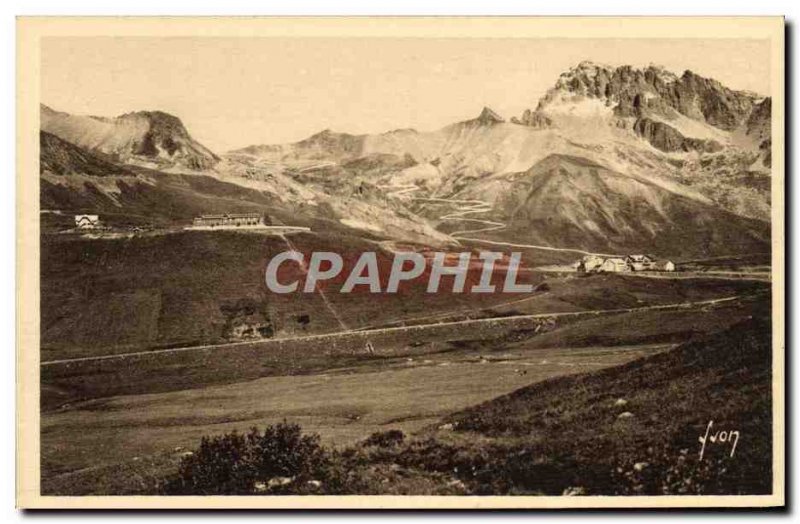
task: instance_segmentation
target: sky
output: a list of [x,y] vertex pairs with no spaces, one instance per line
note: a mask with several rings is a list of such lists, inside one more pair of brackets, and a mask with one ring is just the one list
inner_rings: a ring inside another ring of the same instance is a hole
[[723,39],[531,39],[331,38],[260,38],[46,37],[42,41],[41,102],[59,111],[108,117],[139,110],[161,110],[180,117],[194,138],[218,153],[249,145],[294,142],[324,129],[353,133],[377,133],[403,127],[427,131],[476,116],[487,105],[507,119],[533,107],[563,72],[585,59],[614,66],[659,64],[680,75],[686,68],[703,76],[714,78],[731,88],[769,94],[769,49],[767,40]]

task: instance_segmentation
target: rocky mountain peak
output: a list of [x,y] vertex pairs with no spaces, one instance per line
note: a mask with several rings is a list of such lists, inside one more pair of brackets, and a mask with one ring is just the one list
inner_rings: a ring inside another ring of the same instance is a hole
[[554,85],[539,101],[535,110],[525,110],[520,118],[513,118],[512,122],[538,128],[558,127],[564,115],[574,116],[583,114],[594,117],[603,113],[602,106],[608,108],[607,117],[609,125],[628,129],[647,140],[655,147],[664,151],[718,151],[721,144],[702,138],[688,138],[669,123],[683,117],[723,131],[733,131],[744,125],[753,128],[751,114],[756,113],[756,121],[764,121],[762,113],[769,113],[769,106],[759,107],[760,98],[755,93],[730,89],[717,80],[704,77],[688,69],[679,76],[662,66],[653,64],[640,68],[627,65],[614,67],[589,61],[583,61],[561,74]]
[[753,107],[754,99],[752,93],[732,90],[722,85],[719,81],[701,76],[687,69],[680,77],[661,66],[652,64],[644,68],[638,68],[628,65],[613,67],[587,62],[582,62],[577,66],[562,74],[554,87],[540,101],[538,109],[542,110],[554,100],[566,94],[598,99],[613,107],[616,115],[622,117],[641,117],[645,113],[656,113],[668,117],[674,112],[725,130],[733,130],[745,120]]
[[485,106],[479,115],[474,121],[475,122],[481,125],[491,125],[505,122],[505,120],[498,114],[490,108]]
[[119,117],[121,120],[130,119],[141,119],[147,121],[150,127],[151,131],[161,133],[168,133],[187,138],[189,134],[181,119],[171,114],[157,110],[152,111],[140,111],[123,114]]

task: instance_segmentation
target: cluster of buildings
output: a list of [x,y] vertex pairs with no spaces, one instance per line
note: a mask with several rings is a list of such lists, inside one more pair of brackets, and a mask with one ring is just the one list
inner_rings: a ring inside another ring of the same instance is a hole
[[[266,225],[266,220],[263,214],[255,213],[226,213],[224,214],[202,215],[193,219],[193,228],[226,228],[249,227],[262,227]],[[104,227],[98,215],[83,214],[74,216],[75,228],[83,230],[96,229]]]
[[654,257],[649,255],[640,254],[638,255],[616,256],[586,255],[576,265],[576,271],[586,273],[613,272],[652,271],[675,271],[675,265],[672,261],[666,260],[659,260]]
[[227,213],[225,214],[202,215],[193,219],[193,227],[198,228],[225,228],[248,227],[256,227],[265,225],[264,216],[258,213]]

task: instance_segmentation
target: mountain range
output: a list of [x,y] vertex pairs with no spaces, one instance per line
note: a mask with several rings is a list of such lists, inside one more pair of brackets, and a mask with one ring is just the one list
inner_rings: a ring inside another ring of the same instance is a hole
[[[758,94],[730,89],[717,81],[687,71],[679,76],[654,65],[641,69],[583,62],[563,73],[533,107],[507,120],[488,107],[475,117],[428,132],[406,129],[359,135],[324,130],[295,144],[257,144],[218,155],[194,140],[178,118],[158,111],[142,111],[111,118],[69,115],[41,106],[43,207],[81,211],[135,208],[139,216],[155,215],[185,222],[201,209],[259,208],[282,215],[286,221],[312,221],[382,239],[449,245],[470,238],[605,252],[645,251],[674,257],[769,251],[771,166],[771,100]],[[141,195],[156,189],[167,194],[197,183],[208,179],[193,204],[167,214]],[[223,195],[237,194],[236,206]]]

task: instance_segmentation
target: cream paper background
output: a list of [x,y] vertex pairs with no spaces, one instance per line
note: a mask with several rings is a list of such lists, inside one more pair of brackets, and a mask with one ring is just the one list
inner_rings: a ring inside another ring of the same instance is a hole
[[[444,17],[226,18],[125,17],[109,18],[22,17],[17,22],[17,506],[27,508],[473,508],[728,507],[775,506],[784,504],[785,475],[784,364],[784,244],[784,22],[782,17]],[[91,36],[137,37],[338,38],[518,38],[633,39],[684,38],[698,41],[696,53],[704,53],[702,39],[768,39],[771,95],[773,99],[772,126],[772,160],[773,404],[773,495],[764,496],[644,496],[640,497],[368,496],[193,497],[60,497],[39,495],[39,226],[38,127],[41,80],[41,39],[47,37],[86,37]]]

